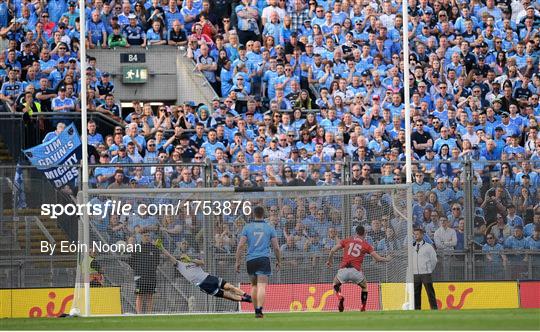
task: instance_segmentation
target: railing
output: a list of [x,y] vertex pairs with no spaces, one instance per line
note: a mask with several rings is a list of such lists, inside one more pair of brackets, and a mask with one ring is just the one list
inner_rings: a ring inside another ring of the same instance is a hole
[[[81,133],[80,112],[65,113],[51,112],[43,112],[38,115],[32,117],[33,122],[29,125],[25,125],[22,113],[0,112],[0,136],[6,144],[11,154],[15,160],[25,160],[21,152],[25,149],[32,147],[41,143],[46,134],[57,129],[52,126],[52,120],[61,120],[73,122],[76,124],[79,133]],[[98,112],[88,112],[88,120],[94,120],[99,130],[103,135],[113,134],[116,126],[124,126],[124,124],[120,123],[106,115]],[[45,127],[41,130],[36,120],[43,119]],[[84,130],[87,130],[85,125]]]

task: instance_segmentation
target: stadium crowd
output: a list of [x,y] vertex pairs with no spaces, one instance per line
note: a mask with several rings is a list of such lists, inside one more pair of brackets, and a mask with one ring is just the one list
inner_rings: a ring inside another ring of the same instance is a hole
[[[106,114],[120,123],[112,134],[103,136],[92,120],[87,125],[93,157],[92,185],[101,188],[138,188],[194,187],[206,185],[205,173],[209,168],[213,186],[359,185],[404,183],[404,105],[401,1],[377,1],[257,0],[113,1],[94,0],[86,4],[88,48],[178,47],[184,49],[220,97],[210,104],[152,105],[133,100],[133,111],[125,115],[114,95],[114,84],[109,73],[101,71],[95,58],[88,57],[88,110]],[[409,0],[410,82],[415,204],[413,210],[415,225],[423,227],[439,249],[463,249],[463,162],[472,161],[474,171],[475,240],[487,253],[507,249],[540,249],[540,138],[538,122],[540,118],[540,3],[536,1],[499,1]],[[38,117],[39,112],[59,112],[48,125],[54,126],[44,140],[56,137],[71,120],[62,118],[62,113],[80,111],[79,11],[74,0],[24,1],[0,1],[0,35],[6,48],[0,54],[1,99],[4,111],[23,112],[27,126],[46,130],[47,124]],[[326,248],[326,241],[338,233],[332,213],[306,203],[292,215],[299,237],[285,233],[281,245],[305,250]],[[375,245],[391,240],[398,230],[384,216],[367,222]],[[216,228],[215,246],[224,252],[234,247],[236,230],[242,228],[233,220]],[[114,230],[115,240],[126,240],[139,230],[112,222],[102,229]],[[307,232],[306,214],[322,222],[324,231]],[[172,218],[161,228],[189,228]],[[178,247],[190,247],[183,236],[177,236]],[[287,209],[281,208],[278,220],[288,220]],[[118,166],[127,163],[155,164],[151,166]]]

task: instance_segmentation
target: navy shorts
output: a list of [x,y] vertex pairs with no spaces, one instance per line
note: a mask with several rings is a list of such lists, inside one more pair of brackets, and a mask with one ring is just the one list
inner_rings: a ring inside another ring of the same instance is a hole
[[138,294],[154,294],[156,289],[156,285],[157,283],[156,278],[148,277],[143,277],[145,276],[136,278],[135,283],[135,293]]
[[216,277],[212,275],[208,275],[198,286],[203,292],[209,295],[213,295],[217,294],[219,290],[223,288],[226,282],[221,278]]
[[270,258],[266,257],[260,257],[248,261],[246,262],[248,274],[252,276],[260,275],[264,275],[268,276],[271,275],[271,267]]

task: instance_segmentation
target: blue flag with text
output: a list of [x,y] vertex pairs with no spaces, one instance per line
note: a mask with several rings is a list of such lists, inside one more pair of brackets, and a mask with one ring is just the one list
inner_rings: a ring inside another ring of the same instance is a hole
[[78,172],[77,167],[69,167],[78,164],[81,157],[81,142],[78,131],[73,123],[64,129],[64,131],[54,138],[37,146],[23,151],[26,157],[30,160],[31,164],[35,166],[53,183],[56,188],[61,188],[67,185],[73,186],[78,176]]

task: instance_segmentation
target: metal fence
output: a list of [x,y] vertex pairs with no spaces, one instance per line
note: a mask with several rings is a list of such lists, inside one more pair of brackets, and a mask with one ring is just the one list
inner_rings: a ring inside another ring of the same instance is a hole
[[[78,240],[77,217],[64,216],[57,219],[41,216],[40,207],[43,203],[65,204],[75,202],[76,191],[69,193],[57,190],[32,166],[12,166],[0,166],[0,288],[45,287],[71,287],[74,283],[76,258],[74,254],[57,255],[51,256],[41,252],[39,246],[41,240],[57,242],[64,240]],[[464,210],[471,209],[472,219],[465,212],[467,234],[464,251],[438,251],[439,263],[433,277],[438,281],[507,280],[540,278],[540,251],[504,251],[505,260],[489,260],[487,254],[483,253],[478,245],[473,245],[475,197],[472,190],[465,187],[466,181],[462,182]],[[279,279],[283,276],[276,273],[273,282],[327,282],[331,280],[332,273],[321,267],[327,252],[320,252],[308,255],[302,254],[285,258],[284,265],[296,269],[297,273],[288,273],[285,279]],[[231,269],[234,256],[214,250],[211,230],[205,231],[204,225],[195,235],[205,246],[199,250],[210,253],[214,264],[214,272],[232,280],[241,280]],[[207,162],[200,164],[187,164],[181,163],[167,165],[173,167],[201,167],[202,186],[209,188],[214,186],[217,165]],[[172,278],[169,265],[163,265],[160,277],[160,286],[164,291],[167,283],[174,282],[182,292],[186,292],[191,288],[180,278]],[[352,176],[350,171],[355,162],[343,161],[341,165],[341,176],[344,183],[350,184]],[[123,304],[125,312],[133,312],[133,305],[130,301],[132,288],[128,286],[122,291],[126,300]],[[206,308],[217,305],[200,296],[190,305],[194,308]],[[308,163],[300,163],[296,166],[315,171],[336,165],[336,163],[316,166]],[[382,274],[371,271],[370,280],[393,280]],[[124,167],[162,167],[166,165],[133,164],[135,165],[114,165]],[[114,256],[109,259],[106,255],[102,257],[105,268],[108,263],[114,264]],[[480,192],[491,189],[491,181],[485,181]],[[474,167],[473,162],[463,165],[463,172]],[[128,279],[111,281],[130,285]],[[190,296],[186,296],[184,305],[188,305]],[[231,306],[223,306],[222,310],[230,310]],[[282,167],[276,164],[264,165],[274,167]],[[459,178],[464,180],[471,179],[463,176]],[[488,177],[492,174],[487,172],[484,177]],[[168,302],[164,297],[164,305]],[[95,231],[96,237],[100,231]]]

